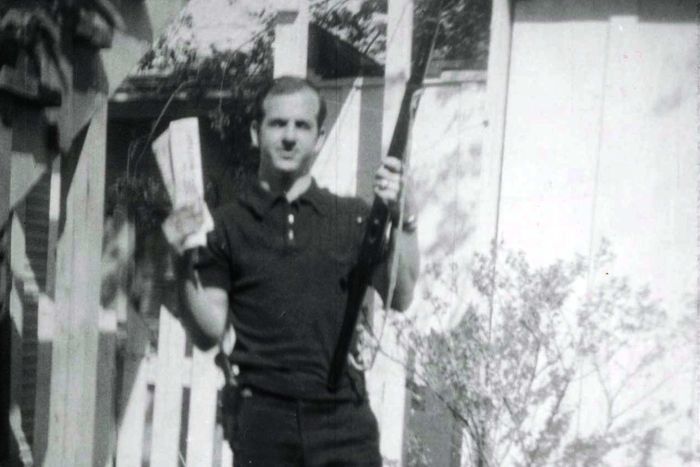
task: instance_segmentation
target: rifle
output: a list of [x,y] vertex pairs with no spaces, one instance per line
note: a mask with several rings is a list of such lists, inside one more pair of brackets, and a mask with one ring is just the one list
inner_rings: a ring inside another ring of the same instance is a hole
[[[333,392],[337,391],[343,373],[344,373],[358,318],[375,268],[382,261],[393,222],[388,208],[383,201],[375,196],[372,204],[358,258],[358,262],[351,272],[349,280],[349,292],[340,333],[329,371],[327,386]],[[413,120],[412,113],[417,106],[428,65],[431,61],[440,24],[440,20],[436,20],[429,48],[419,55],[419,61],[412,71],[405,89],[395,126],[387,154],[405,162],[406,151]],[[390,273],[390,285],[386,300],[390,304],[393,287],[392,283],[395,273],[393,269]],[[401,222],[402,212],[397,221]],[[394,260],[392,270],[396,264]]]

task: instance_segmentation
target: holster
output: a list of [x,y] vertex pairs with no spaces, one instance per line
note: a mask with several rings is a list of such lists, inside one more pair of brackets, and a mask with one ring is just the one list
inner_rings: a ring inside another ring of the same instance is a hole
[[221,420],[224,438],[232,444],[236,430],[236,424],[237,412],[240,405],[241,394],[238,386],[236,386],[226,383],[223,388],[221,395]]
[[236,426],[237,411],[240,405],[241,392],[236,380],[233,370],[227,355],[220,351],[215,358],[215,363],[222,369],[225,379],[225,383],[221,391],[220,406],[221,421],[224,437],[229,443],[233,442]]

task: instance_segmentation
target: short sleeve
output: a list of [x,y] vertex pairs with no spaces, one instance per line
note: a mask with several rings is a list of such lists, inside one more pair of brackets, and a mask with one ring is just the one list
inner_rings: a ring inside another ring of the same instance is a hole
[[206,248],[202,248],[197,262],[194,266],[198,273],[202,285],[206,287],[216,287],[229,291],[231,286],[231,260],[230,235],[225,225],[220,216],[215,215],[214,220],[215,228],[207,234],[207,244]]

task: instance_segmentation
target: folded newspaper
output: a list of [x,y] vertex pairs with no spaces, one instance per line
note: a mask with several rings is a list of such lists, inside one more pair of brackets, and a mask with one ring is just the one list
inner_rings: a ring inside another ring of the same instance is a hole
[[188,235],[182,245],[182,250],[206,245],[206,233],[214,228],[213,221],[204,201],[204,191],[198,119],[193,117],[172,121],[169,126],[153,143],[152,148],[174,211],[185,208],[200,207],[203,215],[194,226],[182,221],[176,223],[170,220],[166,221],[173,223],[167,227],[182,232],[193,232]]

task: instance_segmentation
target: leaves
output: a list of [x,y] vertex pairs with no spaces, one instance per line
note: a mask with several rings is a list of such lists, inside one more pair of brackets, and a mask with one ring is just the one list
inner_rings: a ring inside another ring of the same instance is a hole
[[[478,70],[485,69],[487,64],[491,0],[416,0],[414,15],[414,56],[421,56],[416,51],[423,50],[430,43],[436,20],[442,22],[436,45],[436,58],[461,61],[466,68]],[[312,12],[314,20],[324,27],[350,43],[379,62],[383,62],[387,44],[386,23],[387,0],[366,0],[359,2],[359,7],[351,8],[348,1],[338,0],[315,0],[312,4]]]
[[[402,342],[420,356],[413,378],[444,398],[446,406],[456,409],[469,436],[474,458],[489,457],[491,465],[606,465],[606,456],[614,450],[640,442],[645,443],[645,460],[656,446],[654,433],[643,434],[643,430],[676,416],[676,407],[665,404],[652,405],[656,392],[670,378],[658,372],[657,367],[673,344],[661,330],[668,319],[662,304],[654,299],[648,287],[635,288],[628,277],[612,275],[615,258],[609,243],[604,242],[590,265],[580,257],[534,267],[521,252],[510,251],[500,244],[493,255],[477,255],[471,265],[472,287],[460,322],[448,332],[424,334],[407,319],[403,323]],[[575,427],[581,409],[575,399],[581,379],[589,386],[597,380],[601,393],[598,404],[607,408],[600,413],[601,427],[580,432]],[[440,314],[451,307],[442,296],[431,291],[450,288],[456,265],[442,263],[426,265],[424,280],[435,285],[425,297],[432,308],[421,312]],[[640,395],[630,389],[636,384],[649,389]]]

